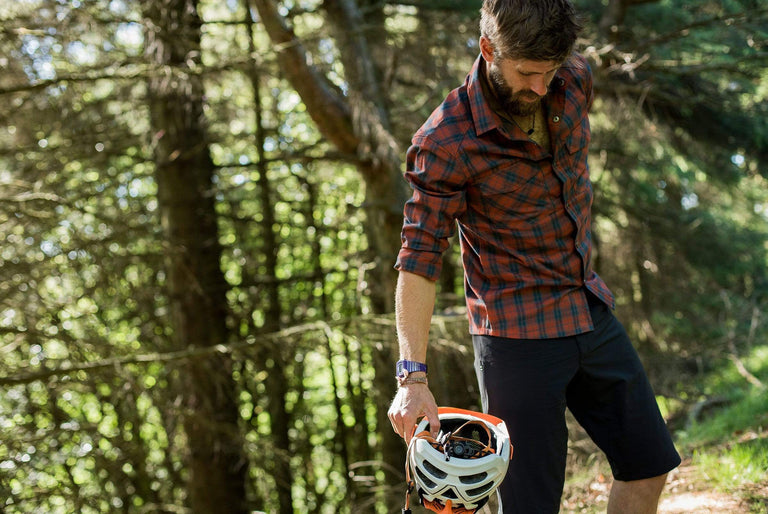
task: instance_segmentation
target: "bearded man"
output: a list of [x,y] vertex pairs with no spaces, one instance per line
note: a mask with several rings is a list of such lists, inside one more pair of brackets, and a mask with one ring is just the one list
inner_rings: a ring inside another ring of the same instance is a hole
[[566,406],[608,458],[614,477],[608,513],[654,513],[668,473],[681,462],[657,405],[646,374],[624,329],[613,315],[615,304],[612,292],[592,268],[591,211],[593,196],[587,159],[590,136],[588,113],[593,101],[592,76],[587,61],[573,51],[580,24],[569,0],[485,0],[481,10],[480,53],[463,85],[451,92],[413,137],[407,156],[406,178],[414,191],[405,206],[401,248],[395,265],[399,272],[396,306],[400,359],[396,366],[399,387],[388,413],[395,431],[409,442],[417,418],[426,416],[435,435],[439,427],[436,402],[428,387],[426,358],[429,327],[435,300],[435,286],[448,240],[458,228],[464,272],[466,301],[483,411],[505,420],[515,452],[506,477],[499,489],[500,513],[555,513],[559,510],[565,475],[567,443]]

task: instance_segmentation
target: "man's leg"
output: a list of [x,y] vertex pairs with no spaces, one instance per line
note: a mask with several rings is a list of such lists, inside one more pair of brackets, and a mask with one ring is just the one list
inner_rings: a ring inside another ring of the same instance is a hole
[[635,514],[655,513],[660,495],[666,480],[666,474],[681,462],[657,405],[654,394],[641,363],[624,329],[607,307],[597,304],[590,307],[595,327],[593,332],[576,336],[581,352],[580,369],[568,388],[568,406],[576,418],[606,455],[611,466],[615,480],[610,497],[608,510],[610,514],[626,513]]
[[506,477],[499,487],[500,514],[556,514],[559,510],[565,474],[567,447],[567,429],[565,421],[566,387],[578,368],[578,351],[574,338],[542,340],[517,340],[486,336],[474,336],[475,364],[484,410],[505,420],[514,449]]
[[657,510],[659,498],[666,482],[667,474],[654,477],[632,481],[623,481],[615,480],[612,486],[607,512],[609,514],[655,514]]

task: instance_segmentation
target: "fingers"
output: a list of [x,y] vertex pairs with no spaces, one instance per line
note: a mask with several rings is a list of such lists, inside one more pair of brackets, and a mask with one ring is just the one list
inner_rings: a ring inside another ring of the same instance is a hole
[[402,416],[399,410],[395,408],[394,401],[388,412],[388,417],[391,423],[394,432],[399,436],[404,438],[402,430]]
[[437,406],[434,402],[430,407],[425,414],[428,420],[430,428],[430,433],[433,438],[436,438],[439,432],[440,428],[440,424]]
[[406,444],[410,439],[409,432],[412,436],[413,429],[409,430],[409,426],[414,425],[416,420],[416,416],[410,416],[408,410],[404,408],[399,399],[397,395],[388,412],[388,416],[390,420],[393,429],[395,433],[406,441]]
[[425,415],[430,423],[430,431],[435,437],[438,433],[440,424],[437,412],[437,406],[431,393],[427,387],[420,385],[416,387],[405,387],[399,389],[388,411],[388,417],[395,433],[404,439],[406,443],[409,443],[414,434],[418,419]]

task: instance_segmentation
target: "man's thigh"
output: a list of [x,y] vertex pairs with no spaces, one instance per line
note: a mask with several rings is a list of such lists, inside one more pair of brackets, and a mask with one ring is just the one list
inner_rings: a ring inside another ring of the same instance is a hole
[[568,383],[577,372],[578,362],[578,350],[574,338],[539,340],[516,340],[474,335],[475,364],[484,410],[503,419],[507,425],[514,450],[507,475],[499,489],[499,499],[504,513],[558,513],[563,486],[567,451],[567,430],[565,422],[566,394]]
[[606,306],[592,307],[592,315],[596,330],[576,337],[581,355],[580,369],[567,388],[567,405],[576,418],[606,455],[616,479],[626,481],[648,478],[665,474],[678,465],[680,461],[668,430],[658,408],[654,394],[641,362],[624,329]]

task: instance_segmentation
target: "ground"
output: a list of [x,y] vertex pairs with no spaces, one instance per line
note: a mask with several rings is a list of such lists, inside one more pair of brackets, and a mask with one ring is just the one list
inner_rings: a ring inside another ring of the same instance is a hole
[[[666,486],[661,498],[658,513],[663,514],[768,514],[768,484],[754,486],[749,489],[732,492],[725,492],[714,487],[709,483],[704,472],[696,467],[690,458],[684,458],[682,464],[670,473]],[[610,469],[604,457],[584,431],[568,413],[567,418],[570,432],[568,469],[574,473],[567,480],[562,500],[561,514],[596,514],[605,512],[612,479],[610,473]]]
[[701,489],[706,484],[701,484],[698,480],[694,469],[689,462],[685,462],[676,470],[670,474],[667,487],[660,503],[659,512],[669,514],[681,514],[730,513],[736,514],[753,512],[750,508],[739,496],[711,490]]
[[[658,514],[768,514],[768,484],[756,486],[749,490],[736,493],[729,493],[715,490],[702,480],[702,475],[689,460],[684,460],[680,467],[670,473],[665,491],[662,495],[658,510]],[[579,479],[572,479],[566,487],[560,514],[591,514],[604,513],[606,509],[611,479],[606,477],[600,470],[606,464],[596,461],[588,473],[583,473]],[[491,514],[496,512],[496,502],[493,500],[480,511],[480,514]]]
[[[756,488],[746,495],[758,500],[750,503],[744,499],[745,495],[722,492],[708,487],[690,461],[685,460],[679,468],[670,473],[667,485],[661,499],[658,512],[664,514],[768,514],[768,485]],[[566,514],[605,512],[611,480],[596,470],[591,480],[584,481],[582,487],[571,487],[566,490],[561,513]]]

